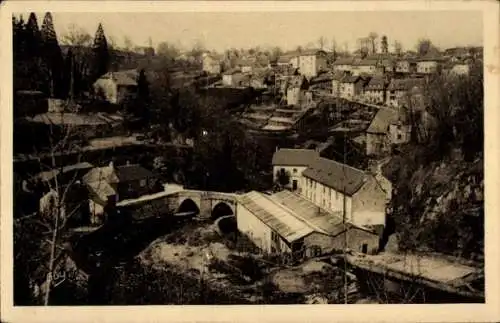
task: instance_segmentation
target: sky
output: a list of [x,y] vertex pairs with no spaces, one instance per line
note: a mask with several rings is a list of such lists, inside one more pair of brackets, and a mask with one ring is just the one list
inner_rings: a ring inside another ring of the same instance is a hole
[[[395,40],[401,42],[405,50],[414,49],[419,38],[429,38],[434,44],[442,49],[457,46],[481,46],[483,42],[483,30],[482,13],[478,11],[388,11],[324,12],[223,12],[141,13],[78,13],[58,12],[52,13],[57,36],[65,35],[72,24],[82,28],[93,36],[100,21],[107,37],[112,39],[116,45],[122,46],[126,36],[137,46],[147,46],[150,36],[154,47],[161,42],[166,41],[186,49],[191,48],[194,43],[199,41],[209,50],[222,51],[229,48],[271,47],[278,46],[285,50],[295,49],[299,45],[314,44],[316,48],[321,35],[327,39],[325,49],[331,48],[333,38],[340,48],[347,46],[350,51],[356,50],[356,40],[367,35],[371,32],[387,36],[390,50]],[[43,13],[37,14],[40,25],[43,19]]]

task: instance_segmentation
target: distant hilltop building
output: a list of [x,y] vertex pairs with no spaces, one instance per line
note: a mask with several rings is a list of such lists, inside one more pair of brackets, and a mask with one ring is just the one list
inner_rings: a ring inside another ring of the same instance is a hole
[[95,93],[101,96],[105,100],[113,104],[121,104],[128,96],[136,94],[137,88],[137,70],[129,70],[127,71],[109,72],[101,76],[93,85]]
[[204,71],[209,74],[220,74],[221,72],[221,63],[222,57],[218,55],[216,55],[204,53],[203,56],[203,67],[202,65],[203,71]]
[[155,51],[153,47],[147,46],[139,46],[134,48],[134,52],[135,52],[142,55],[149,56],[155,56]]

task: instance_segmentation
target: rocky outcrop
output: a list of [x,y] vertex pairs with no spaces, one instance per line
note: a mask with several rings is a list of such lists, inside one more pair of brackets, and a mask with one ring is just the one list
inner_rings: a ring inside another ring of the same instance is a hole
[[409,157],[397,157],[397,160],[391,161],[389,167],[390,171],[387,175],[394,183],[393,197],[391,201],[392,217],[396,224],[396,231],[399,236],[399,247],[403,249],[424,249],[476,259],[482,259],[484,236],[484,181],[483,158],[478,158],[472,162],[466,162],[460,159],[449,159],[444,161],[427,164],[418,164]]

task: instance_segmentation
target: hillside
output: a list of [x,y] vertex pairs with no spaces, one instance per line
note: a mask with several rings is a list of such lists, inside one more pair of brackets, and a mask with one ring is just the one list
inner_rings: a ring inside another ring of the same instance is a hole
[[437,252],[482,261],[484,250],[484,175],[483,157],[479,156],[472,161],[465,161],[460,158],[450,158],[426,164],[417,162],[413,153],[394,157],[384,168],[385,175],[394,182],[394,197],[391,204],[392,212],[391,219],[394,221],[399,250],[417,250]]

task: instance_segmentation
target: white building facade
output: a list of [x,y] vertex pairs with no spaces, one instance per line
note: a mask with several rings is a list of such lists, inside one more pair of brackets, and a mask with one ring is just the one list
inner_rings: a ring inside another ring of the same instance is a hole
[[323,158],[319,158],[302,174],[302,188],[301,193],[304,197],[320,207],[328,211],[345,213],[346,221],[358,226],[385,226],[386,222],[386,194],[376,181],[375,177],[362,171],[334,161]]

